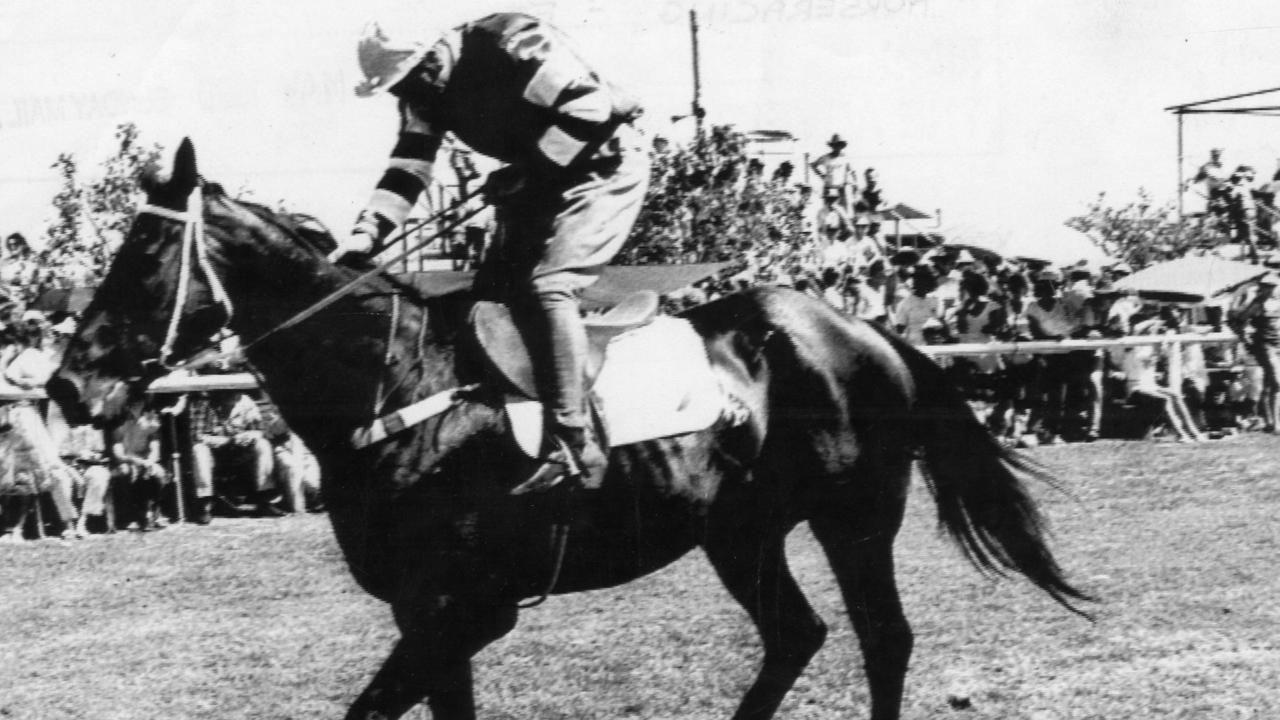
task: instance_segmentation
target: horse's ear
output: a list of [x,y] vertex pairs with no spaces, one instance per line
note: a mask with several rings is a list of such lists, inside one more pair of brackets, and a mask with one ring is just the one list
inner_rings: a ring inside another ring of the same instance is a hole
[[170,189],[179,193],[184,196],[190,193],[199,184],[199,176],[197,168],[194,146],[189,138],[184,138],[180,144],[175,154],[173,169],[169,183]]

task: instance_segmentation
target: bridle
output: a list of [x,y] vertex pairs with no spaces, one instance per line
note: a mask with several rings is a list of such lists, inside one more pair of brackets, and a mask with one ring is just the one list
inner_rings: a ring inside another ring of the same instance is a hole
[[[214,272],[209,257],[203,217],[203,199],[200,187],[196,186],[188,198],[188,211],[182,212],[148,203],[141,204],[136,211],[136,215],[149,214],[183,223],[184,229],[179,281],[174,310],[169,322],[164,343],[157,357],[144,360],[142,366],[156,368],[161,371],[171,371],[185,364],[169,362],[177,336],[192,277],[197,267],[203,273],[215,298],[223,307],[225,314],[219,333],[228,330],[234,311],[234,307],[221,281]],[[481,204],[453,219],[449,227],[416,242],[375,267],[360,274],[335,291],[250,341],[241,343],[241,351],[244,352],[281,332],[299,324],[356,290],[364,282],[385,271],[448,232],[452,231],[481,212],[486,205]],[[455,211],[463,210],[470,200],[463,200],[424,220],[422,224],[439,219]],[[390,247],[417,227],[406,225],[398,235],[384,240],[384,247]]]
[[179,329],[190,290],[191,281],[197,269],[202,273],[216,301],[224,308],[224,318],[218,334],[227,329],[234,315],[234,306],[220,279],[214,271],[210,260],[203,216],[203,195],[198,185],[187,198],[188,210],[183,212],[147,203],[141,204],[136,211],[137,215],[149,214],[182,223],[183,233],[178,282],[173,311],[168,323],[164,342],[155,358],[143,360],[144,367],[152,365],[169,372],[175,369],[182,363],[172,364],[169,360],[177,340]]

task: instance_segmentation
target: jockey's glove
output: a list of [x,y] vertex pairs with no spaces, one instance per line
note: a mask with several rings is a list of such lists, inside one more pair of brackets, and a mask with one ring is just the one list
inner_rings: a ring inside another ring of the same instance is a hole
[[331,262],[336,263],[349,256],[355,256],[351,259],[362,259],[373,253],[379,243],[380,231],[378,218],[375,213],[365,211],[360,214],[349,236],[342,240],[338,241],[337,246],[330,254],[328,258]]
[[337,246],[328,257],[329,261],[336,263],[350,256],[359,257],[371,255],[375,245],[374,237],[364,232],[354,231],[346,238],[337,242]]

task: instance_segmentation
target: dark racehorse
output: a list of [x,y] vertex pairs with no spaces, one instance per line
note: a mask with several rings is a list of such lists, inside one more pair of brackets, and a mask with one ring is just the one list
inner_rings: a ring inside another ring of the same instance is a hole
[[[289,217],[200,186],[193,149],[184,141],[169,179],[145,182],[149,206],[141,210],[47,389],[72,419],[106,421],[117,413],[130,389],[160,374],[165,360],[191,357],[225,324],[249,344],[248,357],[287,422],[315,452],[323,469],[323,496],[345,558],[362,588],[390,604],[402,638],[350,710],[349,719],[397,718],[424,699],[438,719],[474,718],[471,657],[516,624],[518,603],[545,590],[558,558],[552,530],[567,513],[572,528],[555,594],[619,585],[656,570],[701,545],[725,586],[753,618],[764,644],[764,664],[734,718],[770,718],[827,634],[789,572],[783,546],[789,530],[806,520],[829,558],[860,642],[876,720],[897,719],[913,638],[895,584],[892,546],[904,514],[912,462],[919,458],[936,500],[941,523],[979,568],[1019,572],[1063,605],[1085,597],[1067,582],[1046,545],[1040,516],[1020,477],[1034,472],[991,439],[930,359],[871,325],[847,320],[823,304],[798,293],[768,288],[745,292],[696,308],[686,316],[705,340],[709,355],[753,415],[750,423],[613,449],[609,473],[601,490],[513,496],[508,492],[536,467],[509,441],[500,404],[482,392],[430,420],[363,450],[352,450],[350,435],[376,414],[482,378],[465,320],[471,301],[464,292],[423,301],[393,278],[378,276],[306,321],[252,342],[358,274],[333,265]],[[205,226],[188,233],[196,215]]]

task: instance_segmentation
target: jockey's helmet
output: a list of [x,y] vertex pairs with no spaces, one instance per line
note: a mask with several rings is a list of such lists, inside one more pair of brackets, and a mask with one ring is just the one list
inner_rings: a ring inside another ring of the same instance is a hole
[[357,47],[357,55],[360,67],[365,79],[356,86],[355,92],[358,97],[371,97],[385,91],[408,75],[425,56],[430,48],[428,44],[420,40],[391,39],[377,22],[370,22],[362,31]]

